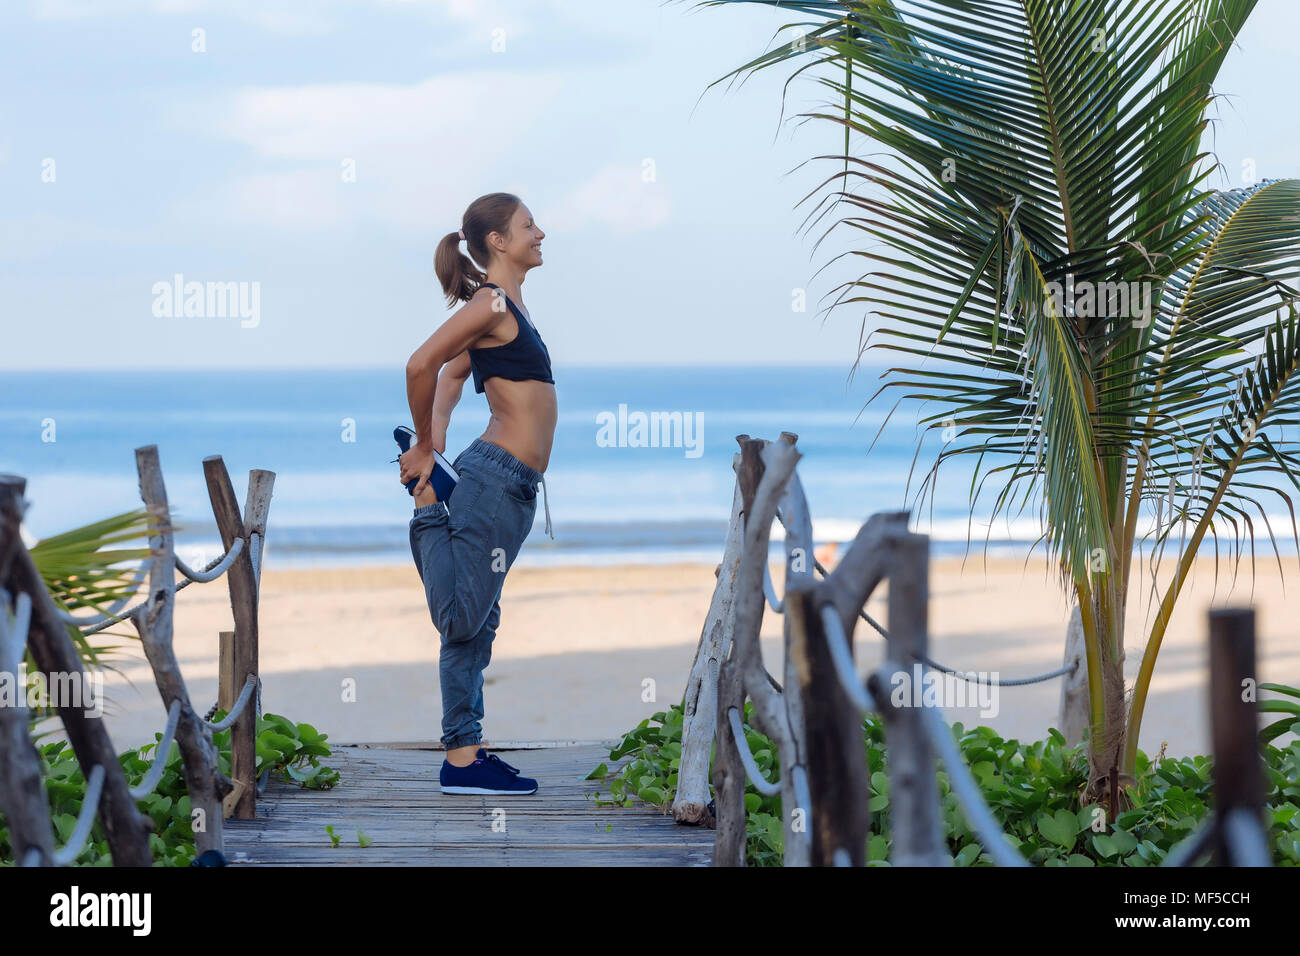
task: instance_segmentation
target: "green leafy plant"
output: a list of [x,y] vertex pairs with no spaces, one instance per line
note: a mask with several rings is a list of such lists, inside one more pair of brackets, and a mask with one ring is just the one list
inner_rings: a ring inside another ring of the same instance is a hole
[[[1090,766],[1084,745],[1070,746],[1054,728],[1045,739],[1029,743],[1003,738],[989,727],[953,724],[952,733],[995,818],[1021,852],[1034,866],[1148,866],[1157,864],[1206,817],[1212,804],[1211,760],[1204,756],[1149,759],[1139,751],[1135,783],[1129,794],[1131,807],[1107,822],[1099,806],[1084,802]],[[613,767],[603,761],[586,778],[603,782],[609,795],[591,794],[599,805],[633,806],[647,804],[667,813],[675,793],[680,756],[681,706],[676,705],[643,721],[610,751],[610,761],[626,761]],[[1276,866],[1300,866],[1300,741],[1280,747],[1262,744],[1270,844]],[[864,750],[869,777],[870,834],[866,848],[867,865],[887,865],[892,847],[888,754],[882,721],[874,713],[863,721]],[[781,797],[763,797],[747,782],[745,797],[747,842],[746,863],[752,866],[781,865],[783,847]],[[938,771],[943,830],[953,862],[959,866],[992,865],[951,793],[948,773]],[[766,779],[779,779],[775,744],[748,724],[751,705],[746,703],[745,737]]]
[[1268,743],[1288,732],[1300,737],[1300,688],[1274,683],[1260,683],[1260,689],[1283,695],[1286,699],[1262,699],[1257,702],[1259,711],[1265,713],[1280,713],[1286,716],[1269,724],[1260,731],[1260,740]]
[[[325,736],[307,723],[296,724],[277,714],[266,714],[257,721],[257,767],[259,774],[269,770],[271,777],[306,788],[326,789],[339,783],[338,771],[320,764],[320,758],[331,755]],[[179,745],[172,743],[158,787],[138,802],[141,811],[147,813],[154,824],[149,840],[156,866],[187,866],[195,855],[195,842],[191,822],[191,807],[184,777]],[[69,743],[63,739],[37,745],[57,843],[62,844],[72,832],[86,793],[86,781]],[[155,733],[155,742],[118,755],[129,786],[136,786],[149,772],[161,734]],[[97,820],[75,865],[109,866],[112,862],[102,824]],[[220,772],[230,775],[230,728],[213,735]],[[6,823],[0,815],[0,866],[14,866],[13,851]]]

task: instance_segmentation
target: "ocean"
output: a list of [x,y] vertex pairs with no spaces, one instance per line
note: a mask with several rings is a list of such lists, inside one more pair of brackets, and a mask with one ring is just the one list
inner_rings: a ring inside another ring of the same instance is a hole
[[[26,532],[37,538],[140,506],[133,449],[157,444],[177,530],[177,550],[191,565],[221,553],[201,470],[204,456],[222,455],[241,503],[249,469],[264,468],[277,473],[264,558],[269,568],[404,563],[411,560],[406,529],[413,503],[398,481],[393,426],[410,423],[403,369],[74,372],[0,372],[0,470],[28,478]],[[918,485],[942,439],[928,435],[908,484],[918,446],[917,411],[887,394],[867,405],[879,384],[876,372],[860,369],[851,382],[845,366],[556,368],[560,415],[547,478],[555,541],[543,534],[543,504],[519,558],[521,564],[717,561],[721,551],[735,480],[731,465],[738,433],[775,440],[783,430],[795,432],[803,456],[797,468],[810,505],[816,542],[849,541],[871,513],[914,505]],[[1015,520],[968,520],[969,471],[946,465],[934,497],[917,510],[915,529],[931,534],[934,553],[970,553],[1022,552],[1038,533],[1033,504]],[[447,436],[451,458],[484,430],[488,415],[485,399],[468,382]],[[638,441],[637,415],[676,414],[682,425],[667,448]]]

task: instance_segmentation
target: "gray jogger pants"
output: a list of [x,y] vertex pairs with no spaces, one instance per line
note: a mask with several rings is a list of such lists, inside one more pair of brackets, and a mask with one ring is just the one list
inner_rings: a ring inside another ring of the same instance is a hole
[[492,645],[500,619],[499,600],[505,576],[533,525],[538,484],[543,476],[499,446],[478,437],[452,463],[460,478],[449,500],[415,508],[410,524],[410,544],[414,561],[423,583],[431,618],[441,637],[439,663],[442,704],[442,742],[448,749],[482,743],[483,673],[490,660]]

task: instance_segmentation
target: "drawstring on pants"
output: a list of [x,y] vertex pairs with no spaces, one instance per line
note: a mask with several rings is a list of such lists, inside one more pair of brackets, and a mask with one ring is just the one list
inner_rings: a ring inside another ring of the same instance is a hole
[[551,517],[549,509],[549,497],[546,491],[545,477],[541,476],[540,483],[542,488],[545,514],[545,531],[554,541],[554,535],[552,529]]

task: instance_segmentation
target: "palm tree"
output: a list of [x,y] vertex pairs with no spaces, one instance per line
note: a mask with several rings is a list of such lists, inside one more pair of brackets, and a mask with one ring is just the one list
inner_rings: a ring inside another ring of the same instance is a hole
[[[812,18],[793,39],[727,76],[804,56],[836,98],[825,111],[804,114],[844,126],[845,147],[822,203],[851,210],[837,222],[861,232],[869,271],[848,285],[840,301],[865,303],[880,320],[869,347],[891,350],[904,364],[886,371],[882,391],[921,401],[926,429],[947,426],[950,435],[920,487],[932,491],[940,464],[956,456],[972,456],[972,514],[987,483],[993,490],[992,516],[1033,501],[1041,512],[1044,547],[1081,610],[1090,694],[1090,800],[1114,800],[1134,775],[1143,709],[1165,629],[1204,537],[1230,532],[1238,553],[1247,540],[1254,549],[1255,511],[1269,524],[1261,500],[1276,495],[1291,509],[1288,486],[1297,486],[1297,443],[1284,432],[1300,412],[1300,344],[1294,280],[1300,260],[1300,180],[1266,181],[1219,193],[1206,186],[1217,165],[1201,146],[1217,73],[1254,0],[866,0],[838,2],[776,2]],[[1144,546],[1153,557],[1170,551],[1177,563],[1151,623],[1135,684],[1126,700],[1124,622],[1135,552]],[[851,155],[854,130],[884,148],[884,155]]]

